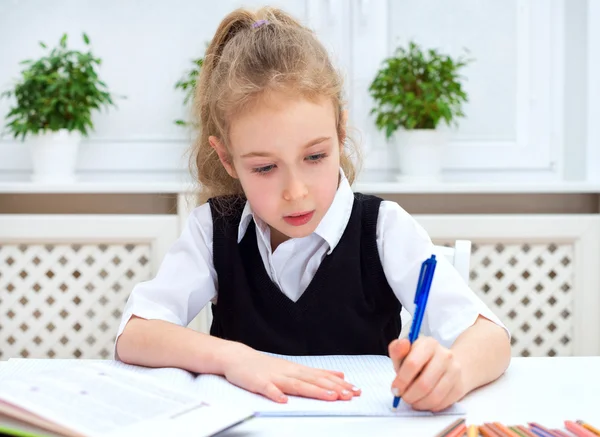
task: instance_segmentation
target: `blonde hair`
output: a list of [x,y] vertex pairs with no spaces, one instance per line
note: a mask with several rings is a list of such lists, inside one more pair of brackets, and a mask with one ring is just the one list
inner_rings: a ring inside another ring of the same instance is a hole
[[195,112],[199,122],[200,132],[191,149],[190,165],[201,187],[201,201],[224,195],[243,195],[241,184],[227,173],[207,138],[214,135],[229,149],[229,123],[236,115],[248,109],[269,91],[280,91],[297,94],[312,101],[321,98],[330,98],[334,104],[338,136],[345,144],[340,157],[340,164],[350,184],[355,178],[356,169],[348,153],[351,147],[356,154],[353,142],[347,136],[343,118],[342,85],[341,75],[334,68],[325,49],[313,32],[286,13],[276,8],[264,7],[254,13],[246,9],[237,9],[223,19],[207,49],[195,93]]

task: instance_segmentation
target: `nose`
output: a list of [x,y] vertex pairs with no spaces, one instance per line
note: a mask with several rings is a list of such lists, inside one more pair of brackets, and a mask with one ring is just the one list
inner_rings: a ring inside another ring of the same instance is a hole
[[293,201],[304,198],[308,194],[308,190],[306,184],[298,176],[294,174],[290,174],[286,180],[286,184],[283,191],[283,196],[284,200],[289,201]]

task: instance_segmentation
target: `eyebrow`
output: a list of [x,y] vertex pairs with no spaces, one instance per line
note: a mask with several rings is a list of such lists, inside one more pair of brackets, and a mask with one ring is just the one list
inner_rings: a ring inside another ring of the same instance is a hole
[[[267,152],[263,152],[257,151],[259,152],[252,152],[242,155],[241,158],[262,157],[268,157],[272,156],[272,154]],[[331,139],[331,137],[319,137],[317,138],[312,140],[305,144],[303,148],[305,149],[320,143]]]

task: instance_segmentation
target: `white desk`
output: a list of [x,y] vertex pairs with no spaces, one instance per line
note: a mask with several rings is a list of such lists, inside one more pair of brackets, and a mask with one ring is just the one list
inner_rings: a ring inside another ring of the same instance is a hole
[[[499,421],[505,424],[525,424],[530,421],[537,422],[545,426],[562,428],[564,420],[585,420],[600,427],[600,357],[572,357],[566,358],[514,358],[508,370],[499,380],[468,395],[463,401],[467,409],[467,423],[481,424],[485,422]],[[431,437],[456,418],[440,417],[424,418],[257,418],[223,433],[220,437],[281,436],[318,436],[322,435],[343,436],[382,436]]]
[[[600,357],[574,357],[570,358],[513,358],[509,369],[499,380],[468,395],[463,401],[467,411],[467,423],[480,424],[484,422],[499,421],[507,425],[522,424],[533,421],[549,427],[562,427],[564,420],[585,420],[600,427]],[[428,437],[433,436],[456,417],[438,417],[421,418],[256,418],[219,435],[219,437],[282,436],[304,436],[337,435],[345,437],[352,436],[387,436]],[[3,366],[0,361],[0,373]]]

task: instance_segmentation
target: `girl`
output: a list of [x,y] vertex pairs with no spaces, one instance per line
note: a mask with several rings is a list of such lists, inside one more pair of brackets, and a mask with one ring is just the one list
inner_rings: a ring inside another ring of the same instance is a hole
[[[347,151],[346,121],[340,76],[333,68],[327,53],[313,33],[281,10],[264,8],[255,13],[237,9],[222,21],[207,51],[195,97],[202,131],[192,151],[198,178],[208,202],[193,211],[182,234],[166,256],[155,279],[136,285],[127,303],[117,337],[116,354],[123,362],[153,367],[178,367],[194,372],[224,375],[231,383],[283,403],[289,394],[328,400],[348,400],[361,394],[340,372],[308,368],[260,352],[294,355],[359,354],[390,354],[398,375],[391,383],[392,392],[417,409],[443,410],[473,389],[502,375],[510,360],[509,335],[499,320],[472,292],[445,258],[439,258],[420,338],[411,346],[407,339],[399,340],[401,304],[411,313],[421,262],[432,254],[433,244],[425,232],[398,204],[351,192],[355,171]],[[185,327],[210,300],[214,317],[210,336]]]

